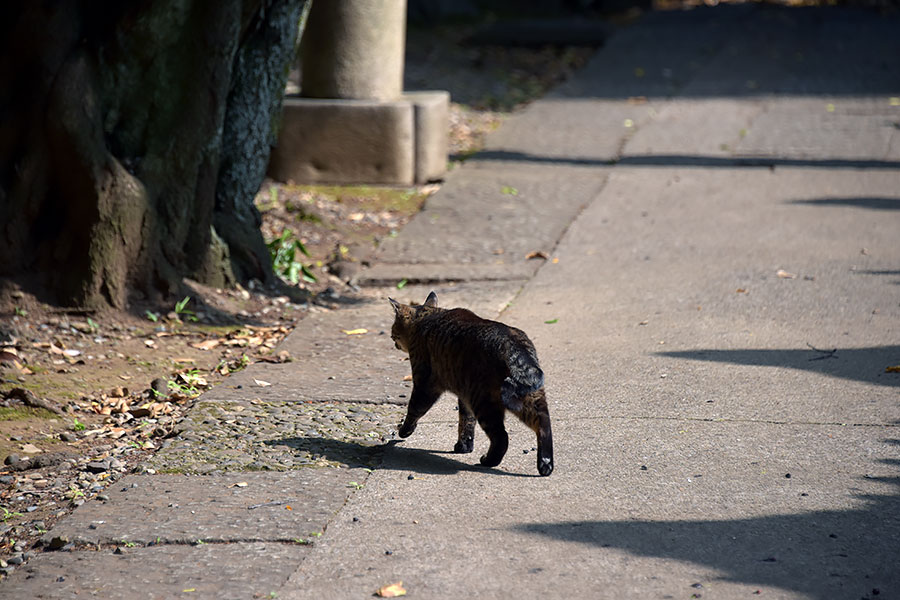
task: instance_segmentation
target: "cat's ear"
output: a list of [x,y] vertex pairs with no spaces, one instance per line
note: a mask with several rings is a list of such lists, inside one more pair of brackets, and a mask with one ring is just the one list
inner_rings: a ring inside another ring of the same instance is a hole
[[434,291],[431,291],[425,301],[424,306],[435,308],[438,306],[437,297]]
[[396,314],[400,315],[402,311],[402,305],[392,298],[388,298],[388,299],[393,307]]

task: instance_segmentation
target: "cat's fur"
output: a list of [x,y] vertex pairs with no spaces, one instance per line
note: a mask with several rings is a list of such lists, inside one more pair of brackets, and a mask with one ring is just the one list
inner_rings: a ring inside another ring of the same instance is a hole
[[534,346],[524,332],[499,322],[483,319],[464,308],[445,309],[437,307],[437,297],[432,291],[422,306],[405,306],[389,298],[396,314],[391,334],[397,348],[408,353],[412,369],[413,388],[406,416],[399,430],[400,437],[405,438],[412,434],[418,421],[434,404],[445,390],[457,394],[459,409],[458,440],[453,450],[458,453],[472,452],[476,419],[491,441],[489,451],[479,459],[483,466],[494,467],[500,463],[508,448],[508,437],[504,424],[505,410],[511,411],[537,434],[537,468],[541,476],[549,475],[554,468],[551,427],[544,387],[544,376],[538,362]]

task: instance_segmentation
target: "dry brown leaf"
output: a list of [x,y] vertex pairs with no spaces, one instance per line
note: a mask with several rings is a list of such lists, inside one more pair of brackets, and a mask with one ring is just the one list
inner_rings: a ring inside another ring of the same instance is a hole
[[794,279],[798,276],[797,275],[786,271],[781,269],[779,269],[776,273],[776,274],[779,278],[788,279]]
[[383,586],[377,590],[376,589],[375,595],[379,597],[388,598],[403,596],[407,594],[407,590],[402,585],[402,581],[398,581],[398,582],[388,585]]
[[889,373],[900,373],[900,365],[896,365],[894,366],[890,366],[886,367],[885,371]]
[[403,377],[403,381],[412,381],[412,375],[406,375]]
[[191,344],[191,347],[202,350],[206,351],[211,350],[218,346],[221,342],[217,339],[209,339],[203,341]]
[[270,382],[263,381],[263,380],[254,379],[254,381],[258,386],[263,387],[268,387],[272,385]]
[[356,329],[348,330],[344,329],[340,330],[344,333],[348,335],[360,335],[364,334],[368,332],[368,330],[364,328],[358,328]]
[[526,254],[526,260],[530,260],[532,259],[539,258],[545,260],[549,258],[546,252],[540,251],[533,251]]

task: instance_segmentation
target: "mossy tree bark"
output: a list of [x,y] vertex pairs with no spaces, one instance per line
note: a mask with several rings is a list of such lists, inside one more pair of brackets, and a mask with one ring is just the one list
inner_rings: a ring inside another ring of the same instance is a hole
[[53,302],[84,307],[127,306],[131,298],[163,296],[176,292],[184,276],[217,286],[252,278],[271,283],[273,274],[259,229],[260,216],[251,202],[262,180],[275,133],[288,68],[294,52],[304,0],[168,0],[133,2],[89,0],[9,3],[0,9],[0,107],[5,121],[0,131],[0,276],[15,278]]

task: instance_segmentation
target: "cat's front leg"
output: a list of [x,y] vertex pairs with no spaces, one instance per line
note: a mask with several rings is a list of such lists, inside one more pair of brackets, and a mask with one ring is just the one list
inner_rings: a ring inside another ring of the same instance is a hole
[[472,453],[474,446],[474,432],[476,421],[475,417],[469,405],[460,398],[458,401],[459,419],[458,430],[458,439],[454,447],[454,453]]
[[400,426],[398,433],[401,438],[407,438],[413,433],[419,420],[434,404],[440,396],[441,391],[429,385],[420,385],[414,381],[413,389],[408,406],[406,415],[403,422]]

